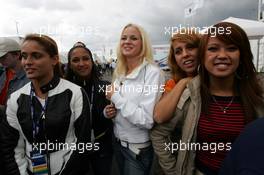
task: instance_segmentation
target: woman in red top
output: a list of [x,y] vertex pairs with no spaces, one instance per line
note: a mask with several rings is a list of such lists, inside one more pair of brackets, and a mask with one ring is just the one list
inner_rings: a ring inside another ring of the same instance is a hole
[[[264,116],[264,95],[263,90],[264,84],[263,79],[257,73],[253,63],[253,56],[248,38],[245,32],[242,28],[235,24],[227,22],[221,22],[210,27],[205,35],[201,38],[198,57],[201,61],[199,72],[199,76],[197,76],[191,81],[180,99],[182,105],[178,105],[173,119],[152,129],[151,137],[153,146],[162,167],[166,174],[189,175],[217,175],[224,159],[231,148],[233,142],[244,128],[246,124],[256,119]],[[164,148],[165,143],[173,145],[168,149]],[[175,129],[179,126],[183,127],[175,133]],[[177,136],[177,140],[169,139]],[[250,142],[255,139],[247,140]],[[253,150],[248,149],[249,152]]]
[[170,44],[170,49],[168,58],[168,62],[171,70],[171,74],[172,78],[167,81],[165,85],[165,91],[162,97],[159,102],[155,105],[154,114],[154,120],[158,123],[162,123],[167,121],[174,115],[172,115],[177,105],[179,99],[189,80],[197,74],[197,68],[199,62],[197,58],[198,54],[198,49],[200,38],[198,34],[193,30],[183,30],[178,33],[172,36]]

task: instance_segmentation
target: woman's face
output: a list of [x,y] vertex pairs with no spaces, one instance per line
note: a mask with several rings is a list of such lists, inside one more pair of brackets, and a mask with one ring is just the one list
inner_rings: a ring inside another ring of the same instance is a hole
[[36,41],[32,40],[28,40],[23,43],[21,49],[21,53],[22,59],[21,61],[28,78],[31,79],[42,80],[49,79],[53,77],[53,71],[54,67],[58,62],[58,57],[56,56],[52,57],[45,51],[43,46],[41,45]]
[[174,54],[177,65],[181,68],[180,69],[187,73],[188,76],[192,76],[197,69],[198,65],[198,57],[197,59],[198,53],[198,48],[196,47],[192,44],[184,42],[174,41],[173,44]]
[[90,76],[92,68],[92,59],[87,51],[83,48],[77,48],[73,50],[70,56],[70,67],[75,74],[81,77],[85,78]]
[[227,44],[221,41],[215,37],[210,37],[206,48],[205,57],[205,61],[204,63],[205,67],[211,76],[211,77],[222,78],[227,78],[235,75],[235,72],[239,65],[240,59],[240,53],[239,49],[236,45],[232,44]]
[[121,37],[120,48],[121,46],[121,52],[125,58],[134,58],[139,56],[142,48],[142,42],[141,38],[140,33],[135,27],[130,26],[125,29],[124,30]]

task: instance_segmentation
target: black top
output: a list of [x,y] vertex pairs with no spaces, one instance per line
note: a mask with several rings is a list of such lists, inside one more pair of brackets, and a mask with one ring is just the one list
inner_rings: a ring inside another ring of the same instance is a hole
[[[71,83],[65,80],[54,77],[54,79],[44,86],[49,91],[49,95],[46,100],[47,104],[45,112],[45,118],[40,119],[42,112],[42,106],[36,96],[31,96],[31,84],[29,83],[22,88],[12,94],[8,102],[6,113],[7,117],[3,119],[0,128],[1,128],[0,135],[1,136],[0,149],[2,160],[6,171],[4,175],[15,175],[19,174],[19,171],[23,172],[27,171],[21,163],[28,161],[29,165],[27,166],[28,170],[30,168],[29,153],[33,149],[33,118],[39,121],[39,130],[34,141],[38,145],[47,145],[47,141],[55,145],[59,145],[56,143],[61,143],[65,145],[73,144],[77,145],[80,143],[90,143],[90,126],[89,122],[90,114],[89,112],[90,106],[88,99],[85,92],[82,88]],[[53,175],[59,172],[65,175],[83,174],[87,167],[84,160],[87,154],[92,152],[89,150],[85,150],[85,154],[67,147],[58,147],[56,146],[48,149],[50,163],[52,164],[56,161],[56,166],[51,166],[50,170]],[[16,156],[20,153],[14,151],[20,149],[25,150],[25,156]],[[34,109],[33,115],[32,113],[32,109]],[[19,140],[23,138],[23,142]],[[26,145],[32,145],[32,146],[24,146]],[[3,172],[3,168],[0,171]]]
[[264,175],[264,168],[263,164],[264,160],[264,142],[263,138],[264,134],[264,118],[261,118],[249,124],[237,139],[232,146],[231,150],[224,161],[223,165],[220,171],[219,175]]
[[72,82],[82,87],[86,92],[90,101],[92,108],[92,113],[91,122],[92,128],[94,131],[95,139],[96,137],[95,142],[98,142],[99,144],[100,149],[94,153],[97,154],[112,154],[112,140],[113,126],[112,121],[108,119],[103,115],[103,111],[106,105],[110,104],[110,101],[107,100],[105,96],[105,92],[106,86],[110,84],[109,82],[100,80],[99,79],[95,80],[87,80],[83,81],[77,80],[76,79]]

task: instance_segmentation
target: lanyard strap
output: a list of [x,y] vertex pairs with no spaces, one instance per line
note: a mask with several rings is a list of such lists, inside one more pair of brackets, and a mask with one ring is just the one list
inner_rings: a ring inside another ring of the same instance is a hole
[[33,131],[33,142],[37,141],[36,140],[36,136],[39,132],[40,124],[40,119],[45,120],[45,116],[47,103],[47,98],[45,98],[45,102],[43,107],[41,103],[41,114],[38,120],[35,116],[35,109],[33,105],[33,99],[34,95],[36,97],[32,83],[31,82],[30,98],[31,99],[30,102],[31,115]]
[[94,100],[94,86],[92,86],[91,94],[90,99],[90,125],[92,126],[93,119],[92,118],[93,102]]

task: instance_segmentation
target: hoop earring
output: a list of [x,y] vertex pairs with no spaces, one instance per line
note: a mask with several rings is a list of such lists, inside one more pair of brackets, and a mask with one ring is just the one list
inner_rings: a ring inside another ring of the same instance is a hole
[[201,67],[200,64],[199,64],[197,68],[197,72],[199,75]]
[[240,80],[244,79],[248,79],[248,76],[247,75],[243,76],[240,76],[237,72],[236,70],[235,73],[235,77]]

